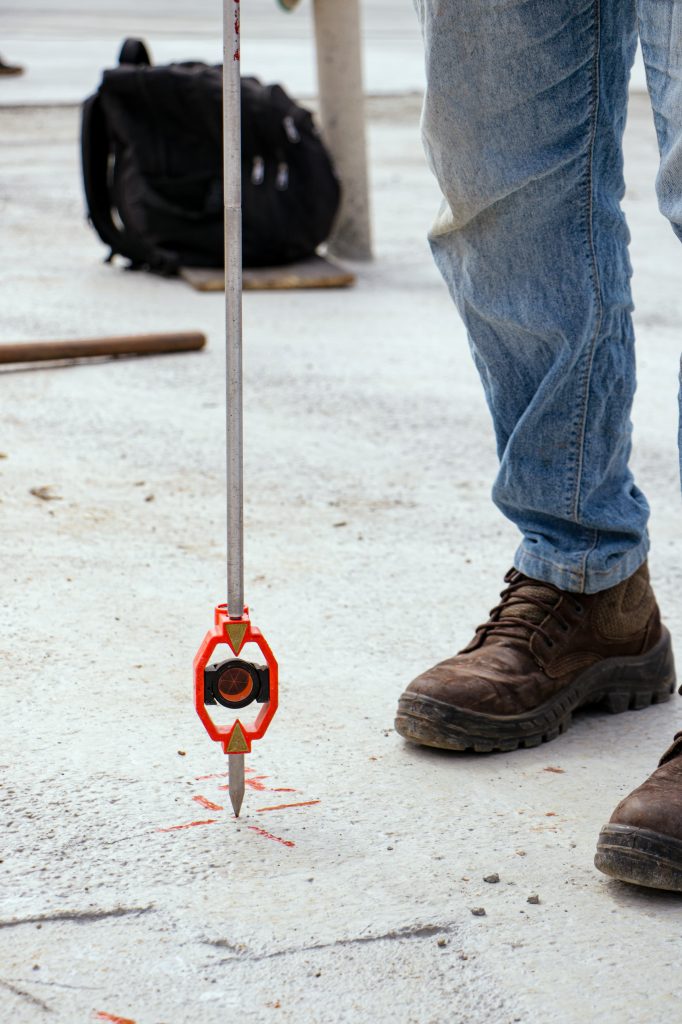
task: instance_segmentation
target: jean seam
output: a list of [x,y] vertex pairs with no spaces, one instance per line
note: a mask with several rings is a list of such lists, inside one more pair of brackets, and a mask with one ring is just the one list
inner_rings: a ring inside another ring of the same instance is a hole
[[560,564],[542,555],[526,552],[528,559],[536,560],[554,568],[569,575],[578,577],[581,575],[580,570],[568,568],[565,564]]
[[[525,556],[530,560],[541,562],[570,575],[579,575],[579,570],[575,570],[569,567],[564,563],[558,563],[547,557],[533,552],[524,551]],[[590,576],[609,576],[613,574],[613,568],[607,569],[597,569],[591,570]],[[647,550],[646,538],[644,538],[633,550],[637,551],[641,547]]]
[[593,542],[590,548],[581,557],[581,569],[580,573],[581,579],[581,587],[584,589],[586,583],[587,569],[587,564],[590,556],[596,549],[598,545],[600,537],[600,533],[597,529],[593,529]]
[[[558,563],[547,557],[535,552],[530,552],[521,548],[522,553],[520,560],[527,560],[531,562],[538,562],[548,566],[562,574],[568,577],[579,579],[583,588],[586,581],[583,575],[582,579],[580,570],[570,568],[564,563]],[[607,569],[595,569],[590,571],[590,578],[599,577],[610,577],[618,574],[613,568]],[[637,551],[642,550],[644,556],[640,564],[642,564],[646,559],[648,548],[646,535],[633,551]]]
[[[596,312],[595,326],[587,351],[583,357],[586,363],[584,372],[579,382],[580,396],[574,430],[577,435],[577,462],[574,472],[573,491],[569,513],[574,522],[579,523],[580,494],[584,467],[584,456],[591,375],[597,341],[600,333],[603,315],[600,278],[594,239],[593,208],[593,176],[594,154],[599,110],[600,84],[601,9],[599,0],[593,2],[595,36],[594,55],[592,70],[592,92],[593,102],[586,168],[585,187],[586,241],[591,270],[591,276]],[[582,565],[579,571],[584,585],[588,557],[595,549],[598,538],[598,531],[592,531],[592,544],[582,557]]]

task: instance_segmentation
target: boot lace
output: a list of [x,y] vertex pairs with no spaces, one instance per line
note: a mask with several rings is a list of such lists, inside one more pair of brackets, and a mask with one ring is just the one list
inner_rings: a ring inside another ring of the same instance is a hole
[[561,590],[553,584],[532,580],[513,569],[504,576],[508,586],[501,592],[499,604],[490,611],[488,621],[478,626],[476,631],[477,635],[482,632],[482,641],[494,636],[503,636],[529,642],[535,633],[540,635],[547,647],[554,647],[555,641],[541,623],[549,616],[556,621],[561,632],[568,632],[571,623],[556,608],[562,597],[568,598],[575,613],[579,615],[584,611],[583,606],[577,597]]

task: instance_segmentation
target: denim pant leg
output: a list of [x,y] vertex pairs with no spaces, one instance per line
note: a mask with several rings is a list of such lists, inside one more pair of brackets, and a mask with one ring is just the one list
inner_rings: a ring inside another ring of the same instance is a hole
[[[677,237],[682,241],[682,5],[674,0],[637,0],[637,11],[643,56],[661,157],[660,166],[656,181],[656,188],[660,210],[669,220]],[[680,369],[680,427],[679,432],[680,476],[682,482],[682,359]]]
[[517,525],[524,537],[514,559],[517,569],[568,590],[596,592],[618,583],[635,571],[646,558],[648,507],[628,468],[631,439],[630,413],[635,381],[627,227],[619,204],[624,191],[621,144],[627,104],[627,84],[636,44],[635,0],[415,0],[424,35],[427,82],[422,124],[426,152],[445,199],[430,236],[434,256],[464,320],[494,422],[500,465],[492,496],[501,511]]

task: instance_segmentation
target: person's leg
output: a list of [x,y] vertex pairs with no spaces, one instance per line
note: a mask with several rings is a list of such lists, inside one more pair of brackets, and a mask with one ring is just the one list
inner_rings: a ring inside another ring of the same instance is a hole
[[[637,0],[638,26],[660,155],[660,164],[656,182],[656,189],[660,211],[669,220],[676,235],[682,241],[682,6],[674,0]],[[682,483],[682,363],[681,359],[679,400],[680,414],[679,436],[680,476]]]
[[417,0],[425,41],[427,81],[422,130],[429,159],[445,199],[431,236],[434,255],[463,317],[493,418],[501,464],[493,499],[524,535],[500,602],[466,648],[418,676],[400,697],[396,731],[413,742],[456,750],[511,750],[554,738],[567,727],[576,708],[599,701],[615,713],[669,699],[675,676],[669,633],[661,624],[646,565],[648,508],[629,471],[630,411],[635,384],[627,231],[620,205],[623,189],[621,142],[627,103],[627,84],[636,42],[635,0]]
[[[599,837],[595,864],[603,873],[622,880],[652,887],[682,891],[682,732],[678,734],[651,777],[619,803]],[[661,159],[656,188],[660,210],[669,220],[677,236],[682,240],[682,6],[675,0],[637,0],[639,30]],[[682,386],[680,392],[680,470],[682,479]]]
[[572,591],[596,593],[629,577],[646,558],[648,507],[629,470],[631,404],[635,385],[627,230],[619,204],[623,191],[621,140],[626,111],[627,83],[636,43],[634,0],[429,0],[416,0],[425,39],[427,86],[422,125],[426,152],[445,199],[431,234],[433,253],[466,325],[495,426],[500,466],[492,497],[524,535],[514,563],[522,573]]

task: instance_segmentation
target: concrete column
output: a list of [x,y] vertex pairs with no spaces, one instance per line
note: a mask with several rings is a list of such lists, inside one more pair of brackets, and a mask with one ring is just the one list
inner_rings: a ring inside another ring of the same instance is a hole
[[321,126],[323,134],[334,160],[343,188],[342,202],[329,244],[330,254],[357,260],[366,260],[372,257],[364,104],[359,0],[313,0]]

